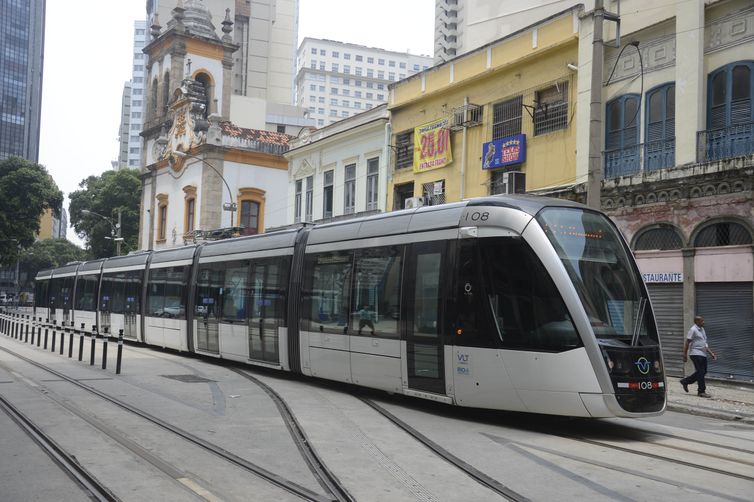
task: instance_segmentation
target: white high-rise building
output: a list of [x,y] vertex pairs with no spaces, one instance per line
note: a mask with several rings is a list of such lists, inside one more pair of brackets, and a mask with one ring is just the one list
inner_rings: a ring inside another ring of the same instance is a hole
[[[499,39],[580,3],[584,5],[586,11],[593,8],[594,0],[436,0],[434,60],[437,64],[447,61],[459,55],[469,52],[486,44]],[[609,10],[615,10],[617,5],[616,0],[605,0],[605,7]]]
[[[299,0],[204,0],[200,3],[210,12],[212,22],[219,37],[223,36],[222,23],[226,16],[226,8],[229,20],[233,22],[232,40],[240,47],[233,55],[232,94],[262,99],[267,102],[288,105],[293,104],[293,88],[298,27]],[[147,0],[147,13],[150,27],[155,23],[155,14],[159,22],[164,28],[171,17],[171,12],[177,5],[177,0]],[[182,4],[187,8],[194,0],[183,0]]]
[[296,83],[296,104],[309,110],[309,117],[314,119],[317,127],[322,127],[372,108],[386,102],[388,98],[388,84],[406,78],[433,65],[431,57],[391,51],[354,44],[306,37],[298,48]]
[[112,162],[115,170],[126,167],[135,169],[141,166],[142,140],[140,133],[143,127],[143,119],[145,79],[145,67],[146,57],[142,51],[147,39],[146,28],[146,21],[134,21],[134,35],[132,73],[131,80],[125,83],[122,98],[122,104],[121,121],[119,129],[119,153],[117,162]]

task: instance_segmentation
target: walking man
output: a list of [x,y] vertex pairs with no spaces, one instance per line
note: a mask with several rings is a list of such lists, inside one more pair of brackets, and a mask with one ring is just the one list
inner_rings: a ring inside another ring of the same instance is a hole
[[686,362],[690,356],[695,369],[693,374],[680,380],[680,382],[685,392],[688,392],[688,385],[697,382],[698,388],[698,396],[705,398],[712,397],[706,391],[705,377],[707,370],[707,352],[716,361],[716,355],[709,347],[706,334],[704,328],[704,318],[701,316],[695,316],[694,323],[687,334],[684,345],[683,361]]

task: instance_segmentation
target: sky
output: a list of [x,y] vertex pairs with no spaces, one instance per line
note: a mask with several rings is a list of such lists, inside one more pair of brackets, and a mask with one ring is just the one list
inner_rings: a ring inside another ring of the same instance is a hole
[[[47,0],[42,109],[39,162],[46,167],[65,196],[64,206],[68,207],[68,194],[79,189],[79,183],[90,175],[99,175],[110,168],[118,153],[117,137],[120,120],[123,85],[131,76],[133,41],[133,21],[146,19],[145,0]],[[434,31],[434,0],[382,0],[374,1],[336,0],[300,0],[299,17],[299,43],[304,37],[323,38],[415,54],[432,55]],[[66,237],[78,245],[83,244],[70,227]]]

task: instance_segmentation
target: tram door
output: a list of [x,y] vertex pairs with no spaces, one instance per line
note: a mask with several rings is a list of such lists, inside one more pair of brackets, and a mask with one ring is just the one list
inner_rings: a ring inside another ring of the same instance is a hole
[[405,290],[405,309],[406,351],[408,378],[409,389],[445,394],[442,330],[442,283],[441,279],[443,275],[445,242],[414,243],[410,248],[404,280]]
[[138,335],[137,324],[137,306],[136,297],[130,295],[126,297],[124,309],[124,337],[132,339],[137,339]]
[[284,269],[280,260],[276,258],[269,260],[263,260],[252,263],[250,295],[250,311],[248,316],[249,330],[249,349],[250,359],[274,363],[279,363],[279,329],[283,324],[285,301],[283,292],[286,280]]
[[196,335],[197,339],[196,349],[209,352],[219,353],[219,318],[221,314],[220,298],[223,288],[223,269],[218,265],[205,265],[199,271],[198,275],[195,311],[195,319],[197,323]]

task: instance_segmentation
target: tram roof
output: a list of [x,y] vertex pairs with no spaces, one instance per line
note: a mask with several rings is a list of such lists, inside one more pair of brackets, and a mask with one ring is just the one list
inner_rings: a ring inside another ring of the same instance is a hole
[[457,227],[461,225],[461,216],[467,207],[493,206],[514,209],[533,216],[546,207],[563,207],[586,208],[584,205],[566,200],[530,195],[498,195],[471,199],[460,202],[395,211],[362,218],[317,225],[313,227],[307,242],[309,245],[346,240],[376,237]]
[[199,253],[202,258],[211,256],[230,255],[256,251],[262,251],[293,247],[298,233],[298,229],[291,229],[277,232],[273,232],[256,235],[212,242],[206,244],[201,247]]
[[152,257],[152,264],[170,262],[184,260],[192,260],[197,246],[195,245],[191,245],[189,246],[184,246],[176,248],[172,248],[164,250],[154,251]]
[[113,257],[106,260],[103,266],[103,270],[106,270],[134,266],[141,266],[145,265],[151,253],[147,251],[139,253],[123,256]]
[[105,259],[96,259],[98,260],[89,261],[82,263],[79,267],[77,272],[100,271],[102,267],[103,262],[105,262]]

